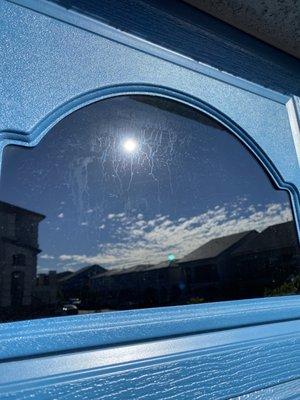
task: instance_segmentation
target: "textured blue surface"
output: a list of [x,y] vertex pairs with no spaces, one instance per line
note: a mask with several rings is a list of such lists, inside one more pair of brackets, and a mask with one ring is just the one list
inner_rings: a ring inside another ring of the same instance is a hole
[[271,400],[269,399],[276,400],[298,400],[300,397],[300,379],[290,381],[285,383],[270,387],[237,397],[234,398],[234,400]]
[[262,96],[199,73],[150,54],[133,48],[132,39],[129,47],[117,41],[105,38],[110,32],[104,25],[98,25],[98,35],[21,7],[7,2],[1,2],[0,7],[2,18],[1,30],[4,61],[2,68],[5,79],[1,94],[0,137],[13,139],[33,145],[61,118],[78,108],[90,102],[114,95],[129,93],[139,93],[158,94],[183,101],[205,111],[226,125],[245,142],[264,164],[280,187],[288,189],[293,197],[294,209],[299,210],[299,190],[300,184],[299,163],[286,105]]
[[[189,399],[202,399],[224,398],[265,388],[270,384],[279,384],[300,377],[299,346],[299,296],[285,298],[267,299],[139,311],[15,323],[0,326],[1,359],[16,359],[3,365],[2,376],[8,386],[2,390],[4,398],[65,399],[78,397],[84,399],[122,399],[139,398],[184,399],[189,392]],[[119,94],[140,93],[170,97],[200,109],[223,123],[249,147],[263,164],[279,187],[287,189],[291,193],[297,222],[299,222],[299,196],[300,182],[297,133],[297,122],[292,131],[285,97],[272,95],[262,88],[257,90],[250,84],[241,85],[213,73],[199,73],[196,68],[184,67],[186,60],[173,62],[164,50],[146,45],[143,52],[140,41],[115,32],[94,21],[85,22],[92,25],[91,29],[82,29],[53,18],[2,0],[0,4],[1,26],[1,76],[5,77],[0,88],[0,149],[10,142],[26,146],[36,145],[52,126],[69,113],[91,102]],[[109,364],[113,353],[97,353],[87,368],[88,374],[101,366],[101,372],[90,377],[84,375],[83,362],[91,357],[87,348],[124,345],[124,352],[113,347],[118,372],[105,370],[105,361]],[[193,347],[188,354],[174,362],[167,358],[167,352],[176,348],[173,336],[185,335],[182,350],[189,339],[188,335],[203,332],[193,339]],[[129,346],[130,342],[159,339],[164,339],[153,344],[154,363],[144,368],[136,361],[142,348],[151,359],[151,342]],[[65,365],[66,355],[45,356],[50,353],[76,352]],[[29,379],[27,389],[15,386],[16,379]],[[44,374],[52,375],[51,382],[35,382]],[[132,357],[122,364],[121,353]],[[161,350],[160,356],[154,356],[155,345]],[[71,367],[68,372],[59,372],[65,366]],[[74,372],[75,357],[80,368]],[[27,378],[19,375],[20,371],[29,374]],[[33,359],[20,361],[25,356]],[[40,360],[45,362],[41,368]]]
[[198,61],[212,65],[216,68],[244,78],[248,80],[281,92],[300,95],[300,61],[254,38],[211,16],[177,0],[88,0],[51,0],[66,7],[94,17],[123,31],[128,32],[188,56]]
[[300,319],[300,296],[283,297],[233,301],[196,305],[126,311],[98,314],[35,320],[3,324],[1,328],[0,343],[0,361],[43,354],[109,346],[169,337],[170,338],[198,332],[209,332],[232,329],[243,326],[256,326],[266,323],[273,323],[277,321],[287,321]]
[[3,21],[1,28],[3,51],[5,55],[2,67],[5,78],[1,96],[1,104],[0,131],[4,137],[18,137],[22,140],[25,135],[32,135],[31,139],[46,132],[56,122],[66,114],[87,103],[111,95],[131,92],[156,92],[180,99],[181,93],[186,95],[185,102],[201,101],[200,109],[204,104],[212,115],[216,109],[221,122],[230,121],[246,133],[247,137],[259,146],[273,162],[284,181],[298,184],[300,180],[298,169],[298,162],[285,105],[254,94],[157,58],[66,24],[12,4],[2,2],[0,7]]
[[[89,400],[104,399],[155,399],[170,400],[227,399],[243,394],[248,394],[264,388],[299,379],[300,355],[299,321],[271,324],[262,326],[236,329],[206,334],[191,335],[180,338],[156,341],[97,350],[46,357],[0,364],[0,377],[2,398],[13,399],[70,399],[77,398]],[[289,386],[289,393],[296,393],[297,385],[293,389]]]

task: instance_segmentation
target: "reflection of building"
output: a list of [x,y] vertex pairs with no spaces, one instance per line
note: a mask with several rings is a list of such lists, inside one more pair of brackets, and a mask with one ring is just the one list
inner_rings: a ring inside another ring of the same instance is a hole
[[182,270],[175,262],[163,262],[156,265],[138,265],[128,269],[107,271],[96,276],[91,279],[91,289],[94,293],[98,293],[98,304],[110,308],[119,308],[153,306],[161,305],[174,302],[179,300],[181,296],[181,285],[184,285],[184,278],[182,275]]
[[288,222],[270,226],[259,234],[251,238],[236,249],[231,255],[234,277],[238,291],[238,295],[246,297],[250,295],[259,296],[263,295],[265,287],[277,287],[283,283],[288,276],[300,274],[300,257],[298,240],[295,229],[294,222]]
[[32,292],[35,282],[37,263],[37,255],[40,251],[38,245],[38,225],[44,219],[43,215],[13,205],[8,203],[0,202],[0,306],[10,308],[25,306],[30,306],[32,299]]
[[184,303],[195,297],[201,297],[207,299],[217,299],[224,296],[224,289],[232,279],[232,271],[229,255],[239,246],[257,235],[257,231],[251,231],[230,235],[212,240],[177,261],[165,262],[155,265],[140,265],[124,270],[113,270],[102,273],[91,280],[91,289],[100,294],[99,298],[105,306],[114,308],[132,306],[144,306],[174,304]]
[[[34,295],[36,305],[51,306],[76,297],[81,299],[83,307],[117,309],[122,309],[180,304],[203,301],[212,301],[264,296],[267,291],[271,291],[293,277],[300,273],[300,258],[297,235],[292,221],[268,227],[260,233],[254,230],[225,236],[213,239],[178,260],[166,261],[155,265],[147,264],[137,265],[127,269],[107,270],[99,265],[87,266],[75,272],[69,272],[57,273],[51,270],[49,274],[38,274]],[[29,255],[19,252],[11,255],[13,262],[21,262],[23,257]],[[35,270],[35,263],[32,270],[33,277]],[[35,254],[39,250],[35,248]]]
[[75,297],[79,297],[83,300],[89,297],[90,293],[90,286],[89,282],[92,277],[105,271],[107,271],[104,268],[98,265],[91,265],[93,266],[88,266],[81,269],[61,279],[60,280],[60,287],[62,292],[65,299]]
[[33,293],[34,297],[34,303],[36,308],[51,306],[57,305],[59,298],[59,275],[53,270],[52,272],[51,270],[47,273],[40,273],[37,275],[35,288]]
[[189,295],[194,296],[201,294],[201,297],[216,299],[220,296],[221,298],[225,295],[224,291],[234,278],[234,274],[230,254],[242,245],[258,235],[257,231],[247,231],[214,239],[211,240],[202,246],[185,256],[180,260],[179,265],[184,269],[187,280],[187,288]]
[[155,265],[139,265],[128,269],[107,271],[93,277],[90,281],[90,289],[97,301],[99,306],[110,308],[125,308],[186,303],[196,298],[210,301],[250,297],[263,296],[266,289],[278,286],[291,276],[300,273],[299,267],[300,261],[297,237],[293,221],[267,227],[263,232],[252,231],[244,232],[213,239],[184,257],[180,260],[169,263],[165,262]]
[[64,279],[73,274],[73,271],[66,271],[58,273],[56,270],[51,270],[47,273],[38,273],[36,280],[36,284],[34,288],[33,295],[33,306],[36,314],[41,315],[49,315],[53,314],[59,305],[64,300],[62,295],[60,281]]

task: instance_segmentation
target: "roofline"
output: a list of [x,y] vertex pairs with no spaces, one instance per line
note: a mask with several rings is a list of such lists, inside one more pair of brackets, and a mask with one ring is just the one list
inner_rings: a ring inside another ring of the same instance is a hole
[[42,219],[41,220],[46,218],[46,216],[40,213],[38,213],[34,211],[29,210],[25,208],[0,200],[0,206],[2,205],[10,211],[14,210],[19,211],[25,212],[30,214],[33,215],[38,216]]
[[[73,278],[74,276],[78,276],[79,274],[84,272],[88,270],[88,269],[96,266],[101,268],[105,270],[105,268],[98,264],[92,264],[94,265],[89,265],[81,268],[76,271],[72,272],[72,274],[68,276],[64,277],[61,279],[58,280],[62,283]],[[104,274],[107,270],[103,272]]]
[[180,264],[193,262],[194,261],[200,261],[215,260],[220,257],[226,252],[229,251],[235,246],[242,240],[246,239],[249,235],[258,234],[260,233],[257,230],[253,229],[252,230],[244,231],[214,238],[205,243],[197,249],[195,251],[199,250],[200,249],[210,243],[217,240],[226,238],[239,235],[243,235],[238,239],[215,256],[211,256],[202,258],[197,258],[190,260],[186,260],[182,259],[181,262],[179,259],[178,261]]
[[287,246],[275,247],[265,248],[258,250],[254,250],[238,251],[233,253],[232,256],[234,257],[247,256],[262,253],[278,251],[280,250],[281,251],[284,249],[289,249],[292,247],[298,247],[297,244],[292,244],[294,245]]
[[0,238],[3,242],[7,242],[12,244],[18,247],[26,248],[33,251],[37,254],[41,253],[42,250],[38,247],[35,247],[25,243],[20,242],[20,241],[8,238],[4,236],[0,237]]

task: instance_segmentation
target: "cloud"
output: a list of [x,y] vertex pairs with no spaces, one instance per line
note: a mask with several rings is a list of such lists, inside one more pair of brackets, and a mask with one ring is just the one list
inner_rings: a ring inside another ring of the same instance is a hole
[[119,243],[106,243],[99,245],[100,252],[94,255],[66,254],[61,255],[59,259],[64,262],[69,262],[75,265],[100,264],[110,268],[126,268],[141,263],[157,263],[165,260],[171,251],[178,259],[199,247],[214,238],[220,237],[235,233],[251,230],[261,231],[268,226],[291,220],[292,218],[291,210],[288,204],[270,203],[264,207],[244,206],[237,204],[229,209],[222,206],[217,207],[204,213],[186,218],[180,218],[174,221],[167,215],[157,215],[155,219],[147,220],[141,218],[141,213],[134,219],[124,218],[124,214],[109,214],[107,219],[121,218],[118,230]]
[[64,218],[64,213],[60,213],[59,215],[58,213],[58,218]]
[[[112,219],[120,219],[124,218],[126,214],[124,213],[115,213],[117,214],[112,213],[107,215],[107,219],[111,220]],[[140,213],[139,215],[141,215]]]
[[55,257],[47,254],[41,254],[40,257],[42,259],[48,260],[52,260],[56,258]]

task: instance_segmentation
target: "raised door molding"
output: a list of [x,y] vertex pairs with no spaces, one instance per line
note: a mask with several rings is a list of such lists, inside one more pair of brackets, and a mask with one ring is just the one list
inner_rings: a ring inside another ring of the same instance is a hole
[[[242,394],[248,396],[274,385],[286,385],[289,394],[298,395],[291,382],[300,378],[299,338],[300,326],[300,296],[168,308],[3,324],[0,328],[1,365],[0,372],[2,399],[66,399],[79,397],[86,399],[206,399],[235,397]],[[298,230],[300,225],[299,116],[299,101],[224,73],[85,17],[43,0],[5,0],[0,3],[1,24],[0,29],[3,61],[1,74],[5,78],[0,93],[0,153],[9,142],[25,146],[35,146],[59,120],[84,105],[113,96],[135,93],[164,96],[183,102],[201,110],[222,123],[244,142],[266,168],[279,188],[287,190],[291,194]]]

